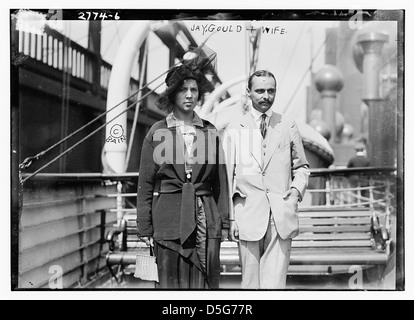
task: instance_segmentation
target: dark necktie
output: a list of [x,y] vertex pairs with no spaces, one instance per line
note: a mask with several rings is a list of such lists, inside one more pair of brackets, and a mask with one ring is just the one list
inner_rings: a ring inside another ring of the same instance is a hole
[[267,130],[266,119],[266,114],[262,114],[261,118],[262,118],[260,125],[260,129],[263,139],[265,138]]

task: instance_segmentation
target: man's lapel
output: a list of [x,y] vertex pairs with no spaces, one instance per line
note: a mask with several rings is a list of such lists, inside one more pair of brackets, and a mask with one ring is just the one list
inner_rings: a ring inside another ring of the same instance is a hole
[[271,117],[269,121],[269,126],[268,126],[266,142],[267,147],[266,155],[263,160],[264,164],[264,168],[266,168],[270,161],[275,151],[279,146],[282,138],[282,125],[280,124],[282,117],[282,115],[278,113],[274,112],[273,112]]
[[240,137],[241,147],[248,145],[249,150],[255,160],[258,164],[260,168],[262,167],[261,150],[261,139],[262,139],[260,131],[257,127],[253,117],[250,112],[243,117],[240,123],[241,127],[241,132]]

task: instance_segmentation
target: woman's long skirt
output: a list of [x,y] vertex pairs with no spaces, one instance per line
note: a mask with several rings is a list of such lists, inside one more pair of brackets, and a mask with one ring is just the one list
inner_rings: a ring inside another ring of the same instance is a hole
[[156,253],[159,277],[159,283],[157,284],[157,288],[173,289],[215,289],[219,288],[220,269],[219,260],[220,239],[210,239],[207,241],[206,264],[207,268],[206,272],[201,271],[199,267],[193,262],[191,258],[186,258],[178,252],[156,243],[155,248]]
[[173,241],[159,241],[155,242],[155,253],[157,261],[159,280],[156,288],[173,289],[215,289],[219,288],[220,269],[220,249],[221,239],[209,239],[206,222],[206,218],[203,204],[200,198],[198,198],[197,223],[197,228],[183,245],[179,244],[179,240]]

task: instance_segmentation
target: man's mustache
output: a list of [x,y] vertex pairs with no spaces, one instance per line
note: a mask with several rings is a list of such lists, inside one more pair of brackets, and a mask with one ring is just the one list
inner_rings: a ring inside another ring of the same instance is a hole
[[258,103],[262,104],[270,104],[271,103],[270,100],[264,100]]

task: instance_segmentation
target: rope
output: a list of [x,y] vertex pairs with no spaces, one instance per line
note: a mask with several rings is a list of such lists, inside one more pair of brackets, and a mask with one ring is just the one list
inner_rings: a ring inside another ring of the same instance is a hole
[[71,151],[86,140],[105,127],[121,115],[126,112],[137,104],[148,96],[159,87],[163,84],[161,83],[155,88],[151,91],[146,94],[139,100],[133,103],[124,110],[117,115],[112,119],[108,121],[104,124],[76,143],[59,155],[31,174],[22,181],[23,183],[34,176],[41,171],[59,159],[63,156]]
[[[116,108],[123,103],[127,101],[141,91],[145,89],[160,78],[165,74],[169,72],[169,69],[153,80],[144,86],[139,90],[135,92],[111,108],[95,118],[83,126],[67,136],[43,151],[42,151],[34,156],[26,158],[19,166],[21,170],[29,168],[33,162],[38,160],[46,154],[58,146],[77,134],[110,112]],[[153,91],[162,85],[160,84],[155,89],[151,90]],[[178,61],[172,68],[179,64]]]

